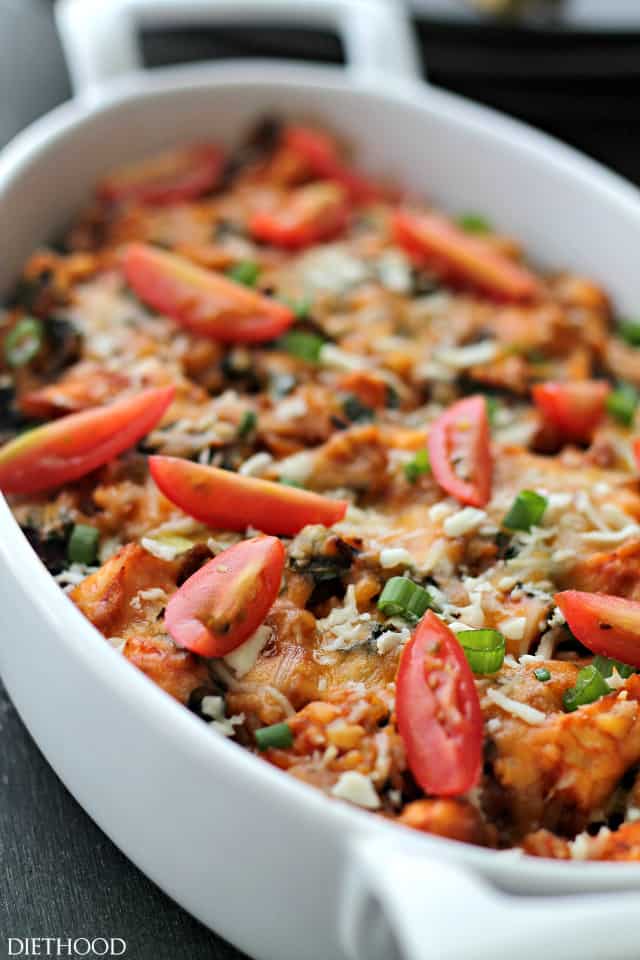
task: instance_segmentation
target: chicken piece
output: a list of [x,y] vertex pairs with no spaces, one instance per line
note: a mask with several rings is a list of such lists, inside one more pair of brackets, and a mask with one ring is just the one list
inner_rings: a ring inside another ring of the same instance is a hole
[[540,829],[524,837],[521,846],[524,852],[532,856],[566,860],[571,859],[571,849],[568,841],[564,838],[559,837],[545,829]]
[[601,830],[597,837],[592,838],[590,855],[587,859],[617,861],[640,861],[640,821],[623,823],[616,831],[607,831]]
[[640,600],[640,539],[635,538],[628,541],[612,552],[600,552],[579,561],[571,570],[566,582],[561,585],[565,588],[575,589],[588,592],[609,594],[635,600]]
[[398,822],[410,828],[464,842],[480,845],[491,845],[493,831],[485,824],[479,811],[469,803],[463,800],[443,799],[422,799],[407,804],[398,818]]
[[629,345],[622,340],[611,336],[607,342],[605,359],[607,367],[614,375],[619,380],[631,383],[636,387],[640,387],[640,351],[634,346]]
[[351,428],[336,434],[325,444],[315,451],[312,472],[307,482],[312,489],[323,490],[349,487],[362,491],[380,493],[388,483],[387,472],[388,454],[378,428],[372,425]]
[[588,823],[591,812],[604,806],[626,769],[640,760],[640,678],[632,676],[620,691],[568,714],[561,711],[562,692],[574,684],[579,664],[549,661],[544,664],[551,673],[551,680],[541,684],[532,673],[540,663],[530,662],[509,670],[504,683],[495,688],[499,693],[539,711],[527,722],[486,697],[485,719],[499,721],[491,732],[492,773],[502,791],[502,798],[513,826],[514,838],[542,827],[566,833],[576,833]]
[[76,365],[69,369],[59,381],[30,391],[22,395],[19,399],[20,408],[26,416],[44,419],[52,418],[107,403],[113,400],[129,386],[129,378],[123,374],[97,366],[96,364],[85,362]]
[[70,596],[84,615],[109,639],[124,641],[123,655],[168,693],[185,704],[194,688],[208,683],[209,675],[205,661],[177,647],[165,631],[162,614],[168,598],[176,589],[176,582],[187,559],[183,557],[171,562],[154,557],[137,544],[130,543],[124,547],[98,570],[75,587]]

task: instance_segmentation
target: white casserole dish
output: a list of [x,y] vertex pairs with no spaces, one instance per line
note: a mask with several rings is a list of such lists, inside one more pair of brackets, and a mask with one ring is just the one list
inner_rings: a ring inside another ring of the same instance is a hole
[[[143,871],[198,918],[259,960],[480,960],[517,953],[519,960],[638,960],[640,868],[632,865],[543,861],[487,851],[405,830],[326,798],[216,735],[123,660],[67,600],[36,557],[0,497],[0,669],[10,695],[45,756],[87,812]],[[78,97],[24,131],[0,156],[0,293],[8,291],[29,251],[52,235],[79,208],[99,174],[122,161],[207,133],[232,142],[259,115],[275,110],[288,115],[316,116],[351,141],[364,167],[382,171],[451,209],[483,209],[502,227],[520,237],[538,260],[586,272],[607,285],[623,312],[640,304],[640,273],[634,264],[640,236],[640,196],[632,187],[575,152],[508,119],[418,82],[410,32],[400,9],[381,0],[305,0],[304,23],[333,26],[342,35],[350,62],[348,69],[265,63],[188,66],[145,73],[136,69],[135,26],[137,22],[297,20],[302,9],[285,0],[113,0],[66,0],[57,12]]]

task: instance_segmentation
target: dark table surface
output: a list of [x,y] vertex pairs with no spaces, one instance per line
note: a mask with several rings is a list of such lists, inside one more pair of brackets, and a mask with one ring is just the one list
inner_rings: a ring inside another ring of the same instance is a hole
[[[83,812],[42,758],[0,685],[0,863],[3,875],[0,891],[0,957],[6,956],[6,937],[120,937],[128,941],[127,959],[143,960],[240,960],[241,955],[180,909],[134,868]],[[444,18],[422,23],[420,33],[433,80],[509,111],[561,135],[640,182],[640,135],[636,121],[640,99],[640,34],[592,35],[545,28],[522,31],[470,21],[454,28]],[[25,124],[68,96],[68,80],[52,28],[50,6],[45,0],[0,0],[0,146]],[[183,31],[171,41],[152,32],[143,39],[147,56],[151,63],[232,53],[271,52],[339,61],[342,52],[334,37],[311,37],[303,31],[262,33],[259,41],[238,30],[208,38],[197,30]],[[0,642],[12,641],[2,631],[0,612]]]

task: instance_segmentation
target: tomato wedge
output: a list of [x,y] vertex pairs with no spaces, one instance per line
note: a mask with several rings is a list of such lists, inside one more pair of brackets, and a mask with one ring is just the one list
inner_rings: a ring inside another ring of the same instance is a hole
[[594,653],[603,655],[640,668],[640,602],[609,595],[569,590],[556,594],[554,598],[575,637],[585,646]]
[[107,203],[116,203],[131,201],[152,205],[163,205],[184,202],[194,199],[214,188],[222,177],[225,161],[225,154],[221,148],[212,144],[196,144],[183,149],[164,152],[140,162],[121,167],[105,178],[98,185],[97,192],[100,199]]
[[524,301],[533,299],[540,294],[540,287],[537,279],[529,270],[497,252],[483,238],[467,233],[441,214],[406,210],[400,210],[395,213],[393,221],[393,232],[395,239],[419,265],[428,265],[446,277],[468,284],[499,300]]
[[0,489],[6,493],[32,493],[48,489],[77,479],[108,462],[133,445],[150,431],[158,423],[173,399],[176,388],[168,387],[149,389],[109,405],[75,413],[23,434],[0,449]]
[[379,185],[352,170],[342,162],[338,146],[333,138],[325,132],[302,126],[290,126],[284,131],[283,145],[303,160],[309,171],[316,176],[339,183],[347,192],[353,203],[365,203],[388,198],[390,193]]
[[482,761],[483,719],[473,675],[460,644],[450,629],[429,610],[416,628],[401,657],[396,682],[396,711],[398,726],[407,754],[408,765],[416,781],[426,793],[441,796],[453,796],[465,793],[478,783]]
[[482,508],[491,497],[492,462],[490,444],[490,430],[485,397],[473,396],[456,402],[430,426],[427,443],[432,471],[437,482],[444,490],[464,504]]
[[175,322],[199,335],[230,343],[253,342],[265,342],[276,338],[288,329],[294,321],[294,314],[288,307],[218,273],[204,269],[179,256],[142,244],[130,244],[124,254],[123,267],[126,279],[140,300],[154,309],[171,317]]
[[191,576],[169,600],[165,613],[165,626],[178,645],[204,657],[221,657],[231,652],[247,640],[263,622],[278,594],[285,561],[285,549],[277,537],[263,536],[241,542],[220,553]]
[[330,182],[316,182],[290,192],[283,202],[274,209],[257,212],[249,220],[249,230],[253,237],[262,242],[288,249],[297,249],[334,238],[343,231],[348,221],[349,207],[345,191],[339,184]]
[[250,526],[269,534],[294,535],[309,523],[330,526],[344,518],[348,504],[346,500],[333,500],[312,492],[270,481],[244,476],[233,472],[173,457],[153,456],[149,459],[152,477],[164,495],[187,514],[209,526],[221,529],[243,531]]
[[566,439],[584,443],[590,439],[595,428],[603,417],[610,388],[608,382],[595,380],[570,382],[546,382],[534,385],[531,390],[534,402],[546,421],[554,427]]

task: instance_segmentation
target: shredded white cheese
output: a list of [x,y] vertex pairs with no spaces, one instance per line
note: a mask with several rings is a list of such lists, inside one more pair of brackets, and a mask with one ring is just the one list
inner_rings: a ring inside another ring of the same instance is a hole
[[240,465],[238,472],[244,476],[259,477],[263,475],[265,471],[273,462],[273,457],[265,451],[261,451],[251,456]]
[[527,619],[523,616],[519,617],[516,616],[500,622],[498,626],[499,631],[503,634],[506,639],[519,640],[523,638],[525,631]]
[[472,507],[466,507],[445,518],[443,525],[443,529],[446,535],[450,537],[456,537],[463,536],[474,531],[483,523],[487,520],[487,513],[483,510]]
[[262,651],[271,638],[273,631],[268,625],[263,624],[242,644],[223,658],[226,664],[233,669],[237,677],[242,677],[252,669]]
[[369,777],[355,771],[347,771],[342,774],[331,790],[333,796],[364,808],[374,810],[380,808],[380,799]]
[[495,688],[491,687],[486,692],[486,697],[497,706],[503,710],[531,725],[538,725],[544,722],[546,718],[545,714],[527,704],[511,699],[503,693]]
[[385,569],[390,569],[400,565],[407,566],[412,566],[414,561],[410,553],[404,548],[384,548],[379,554],[380,565]]

